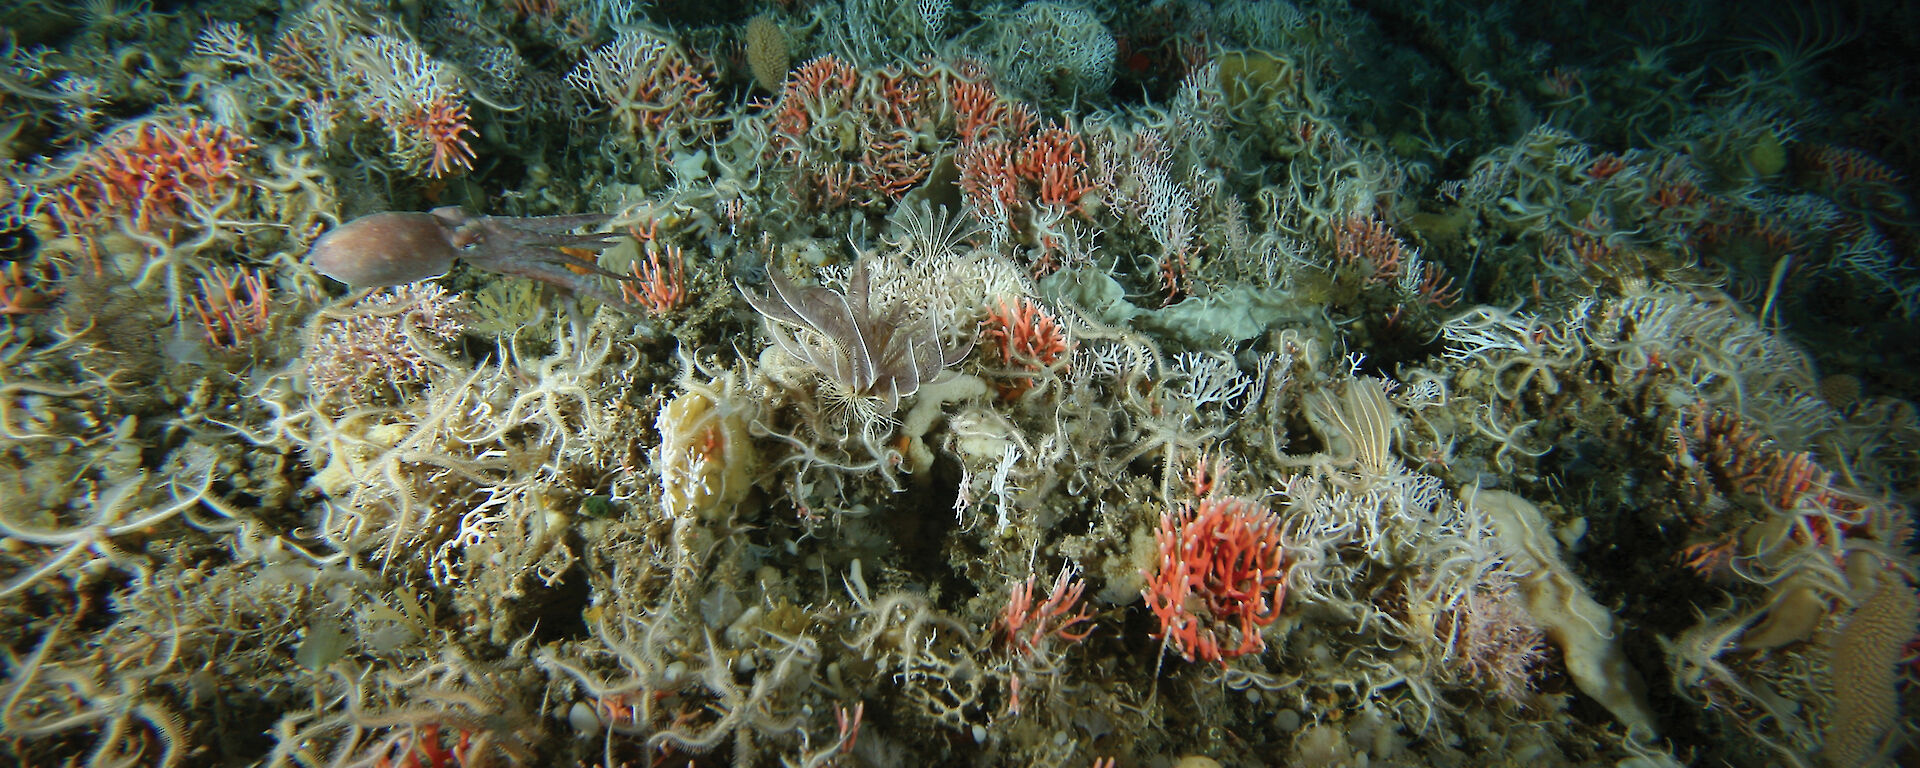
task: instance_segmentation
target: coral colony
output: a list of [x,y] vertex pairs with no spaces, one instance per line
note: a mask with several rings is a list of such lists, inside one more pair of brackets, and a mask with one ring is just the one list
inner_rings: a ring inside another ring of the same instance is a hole
[[1915,28],[1905,5],[1534,4],[1288,0],[787,0],[739,3],[485,0],[170,3],[27,0],[0,14],[0,763],[105,766],[1184,766],[1852,766],[1914,764],[1920,656],[1912,507],[1919,500],[1920,224],[1913,207]]

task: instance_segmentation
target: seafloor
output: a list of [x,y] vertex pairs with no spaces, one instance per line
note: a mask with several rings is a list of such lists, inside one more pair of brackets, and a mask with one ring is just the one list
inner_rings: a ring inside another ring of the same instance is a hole
[[22,766],[973,765],[1092,766],[1911,766],[1920,670],[1911,507],[1920,495],[1920,278],[1916,3],[1857,3],[796,0],[502,0],[165,2],[25,0],[0,7],[0,760]]

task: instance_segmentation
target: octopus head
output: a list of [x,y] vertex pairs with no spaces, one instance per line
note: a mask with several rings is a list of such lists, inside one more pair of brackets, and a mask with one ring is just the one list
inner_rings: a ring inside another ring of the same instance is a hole
[[321,274],[357,289],[398,285],[445,274],[462,251],[455,237],[456,229],[471,217],[457,208],[441,208],[429,213],[405,212],[382,212],[361,217],[335,229],[319,239],[310,250],[309,260]]

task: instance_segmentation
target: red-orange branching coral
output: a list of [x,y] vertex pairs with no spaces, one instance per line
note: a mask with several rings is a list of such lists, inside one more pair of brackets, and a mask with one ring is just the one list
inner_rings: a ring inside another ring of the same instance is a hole
[[1031,370],[1036,370],[1055,364],[1071,350],[1070,341],[1058,318],[1039,303],[1023,296],[1014,303],[1002,298],[990,312],[981,336],[998,342],[1003,365],[1019,364]]
[[1421,266],[1418,282],[1412,285],[1411,298],[1420,303],[1441,310],[1450,308],[1456,304],[1462,295],[1455,286],[1453,280],[1440,265],[1425,261]]
[[1028,137],[1021,145],[1016,162],[1020,175],[1037,186],[1037,200],[1043,204],[1065,207],[1076,212],[1081,210],[1081,199],[1095,189],[1088,177],[1086,153],[1079,135],[1055,125]]
[[1730,533],[1715,540],[1697,543],[1684,547],[1673,557],[1673,561],[1703,579],[1720,580],[1733,574],[1732,564],[1738,551],[1738,543]]
[[53,300],[65,290],[50,288],[44,276],[27,269],[22,262],[14,261],[0,267],[0,316],[33,314],[44,311]]
[[944,92],[961,146],[988,139],[1015,140],[1032,132],[1038,122],[1038,115],[1030,107],[1018,102],[1003,99],[991,82],[988,67],[976,61],[964,60],[955,65],[954,76],[944,81]]
[[815,58],[789,73],[776,100],[765,106],[769,157],[799,172],[804,199],[817,211],[852,205],[887,208],[926,179],[933,167],[933,156],[921,146],[928,132],[936,131],[941,112],[931,97],[939,74],[896,68],[864,72],[830,54]]
[[1337,224],[1333,230],[1336,257],[1342,266],[1364,269],[1363,279],[1370,284],[1390,283],[1397,279],[1408,262],[1406,247],[1381,220],[1364,216],[1352,216]]
[[222,126],[192,118],[146,119],[114,132],[101,145],[83,155],[69,184],[51,194],[56,220],[70,233],[107,218],[123,219],[131,230],[146,233],[161,233],[194,206],[206,206],[247,182],[242,165],[244,154],[256,147],[252,141]]
[[510,753],[502,746],[493,742],[486,733],[464,728],[450,729],[444,737],[440,724],[429,724],[412,729],[411,737],[378,742],[379,748],[374,764],[378,768],[463,768],[467,766],[491,764],[492,760]]
[[785,93],[797,93],[808,102],[822,104],[832,100],[843,106],[851,102],[852,90],[858,85],[859,73],[853,66],[829,54],[810,60],[795,70],[788,80]]
[[1003,210],[1009,212],[1022,210],[1024,202],[1016,153],[1013,146],[1006,141],[996,140],[963,143],[955,157],[959,176],[958,182],[971,207],[982,211]]
[[1063,569],[1043,601],[1035,605],[1037,575],[1030,574],[1024,582],[1015,584],[1001,613],[1000,626],[1010,651],[1016,655],[1029,654],[1041,649],[1051,637],[1076,643],[1092,632],[1092,627],[1075,628],[1092,620],[1092,614],[1079,604],[1086,583],[1077,578],[1071,569]]
[[1163,640],[1188,660],[1218,661],[1264,650],[1260,629],[1277,620],[1285,597],[1286,566],[1279,518],[1256,500],[1214,495],[1163,513],[1156,538],[1159,556],[1142,593],[1148,607],[1159,621],[1160,630],[1152,636]]
[[1836,200],[1871,217],[1893,222],[1910,221],[1912,205],[1907,195],[1905,178],[1884,161],[1861,150],[1830,145],[1808,145],[1797,148],[1794,154],[1798,177],[1808,185],[1832,195]]
[[1007,118],[1007,109],[992,86],[982,81],[955,80],[951,85],[949,96],[955,118],[957,134],[963,144],[971,144],[981,138],[989,131],[1000,127]]
[[471,170],[476,155],[467,142],[465,135],[475,133],[470,124],[470,112],[467,106],[456,97],[441,97],[407,121],[432,146],[432,154],[428,164],[427,176],[439,178],[461,171]]
[[[1093,615],[1080,602],[1086,584],[1076,576],[1075,568],[1062,569],[1044,600],[1035,605],[1037,575],[1030,574],[1024,582],[1015,584],[1001,613],[999,623],[1010,656],[1023,661],[1022,668],[1031,671],[1033,662],[1038,661],[1043,668],[1055,664],[1051,651],[1054,639],[1076,644],[1094,631],[1092,626],[1080,627],[1093,619]],[[1007,715],[1018,715],[1021,710],[1021,692],[1024,675],[1018,671],[1008,679]]]
[[656,249],[655,242],[649,239],[645,247],[647,258],[645,262],[635,261],[630,268],[630,274],[636,280],[623,282],[620,287],[623,297],[633,304],[644,308],[654,316],[664,315],[684,305],[687,301],[684,267],[681,249],[670,245]]
[[1585,174],[1592,179],[1602,181],[1609,179],[1628,169],[1628,165],[1624,159],[1617,155],[1610,153],[1597,156],[1586,169]]
[[1016,234],[1033,228],[1046,213],[1034,211],[1037,206],[1073,213],[1084,213],[1084,200],[1100,188],[1090,172],[1085,141],[1079,134],[1057,125],[1037,130],[1038,118],[1025,105],[997,101],[983,85],[956,81],[951,90],[953,114],[961,140],[955,158],[961,192],[990,225],[1004,225]]
[[924,130],[928,115],[925,107],[931,87],[926,79],[914,76],[902,70],[883,70],[875,76],[877,98],[877,109],[881,111],[886,121],[897,129],[912,131]]
[[859,71],[829,53],[808,61],[790,73],[774,106],[773,126],[779,133],[797,137],[805,135],[815,122],[849,108],[859,81]]
[[[1781,512],[1790,514],[1787,534],[1794,545],[1820,547],[1837,557],[1842,550],[1842,539],[1855,534],[1867,521],[1868,501],[1836,487],[1834,475],[1817,464],[1810,454],[1786,451],[1731,412],[1710,409],[1702,402],[1689,407],[1671,430],[1675,451],[1669,459],[1668,477],[1675,485],[1674,496],[1687,511],[1697,539],[1735,538],[1755,520],[1751,513],[1765,509],[1766,520]],[[1711,560],[1701,561],[1707,550],[1692,548],[1681,557],[1684,565],[1710,573]],[[1745,502],[1751,512],[1746,516],[1728,515],[1714,497]]]
[[211,344],[221,349],[230,351],[239,349],[248,339],[255,338],[270,328],[271,291],[258,271],[237,269],[230,271],[217,267],[212,270],[212,280],[203,278],[198,281],[200,293],[189,298],[195,313],[200,320]]
[[1797,148],[1796,157],[1801,167],[1801,173],[1807,181],[1824,188],[1836,188],[1852,186],[1863,186],[1897,190],[1904,180],[1900,174],[1878,158],[1858,149],[1831,145],[1808,145]]
[[869,141],[862,153],[859,165],[868,175],[867,186],[891,200],[897,200],[925,180],[932,168],[929,155],[918,149],[916,133],[903,129],[897,129],[883,135],[877,135]]
[[1710,409],[1703,403],[1695,403],[1675,425],[1673,434],[1676,444],[1675,466],[1702,465],[1722,492],[1760,500],[1777,511],[1810,510],[1849,514],[1860,509],[1861,502],[1835,489],[1831,474],[1815,463],[1809,454],[1783,451],[1773,442],[1752,429],[1750,424],[1732,412]]

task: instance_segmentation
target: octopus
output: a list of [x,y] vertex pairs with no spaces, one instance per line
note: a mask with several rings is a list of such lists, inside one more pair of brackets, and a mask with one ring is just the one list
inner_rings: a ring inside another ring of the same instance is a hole
[[394,286],[447,274],[456,259],[486,271],[541,281],[630,312],[635,309],[616,292],[607,290],[595,280],[596,276],[625,281],[638,279],[603,269],[589,259],[564,252],[562,247],[598,251],[616,244],[611,233],[574,234],[575,228],[597,226],[611,217],[606,214],[582,214],[536,217],[506,217],[477,215],[457,207],[440,207],[428,212],[381,212],[360,217],[327,233],[314,244],[307,258],[319,273],[356,289]]

